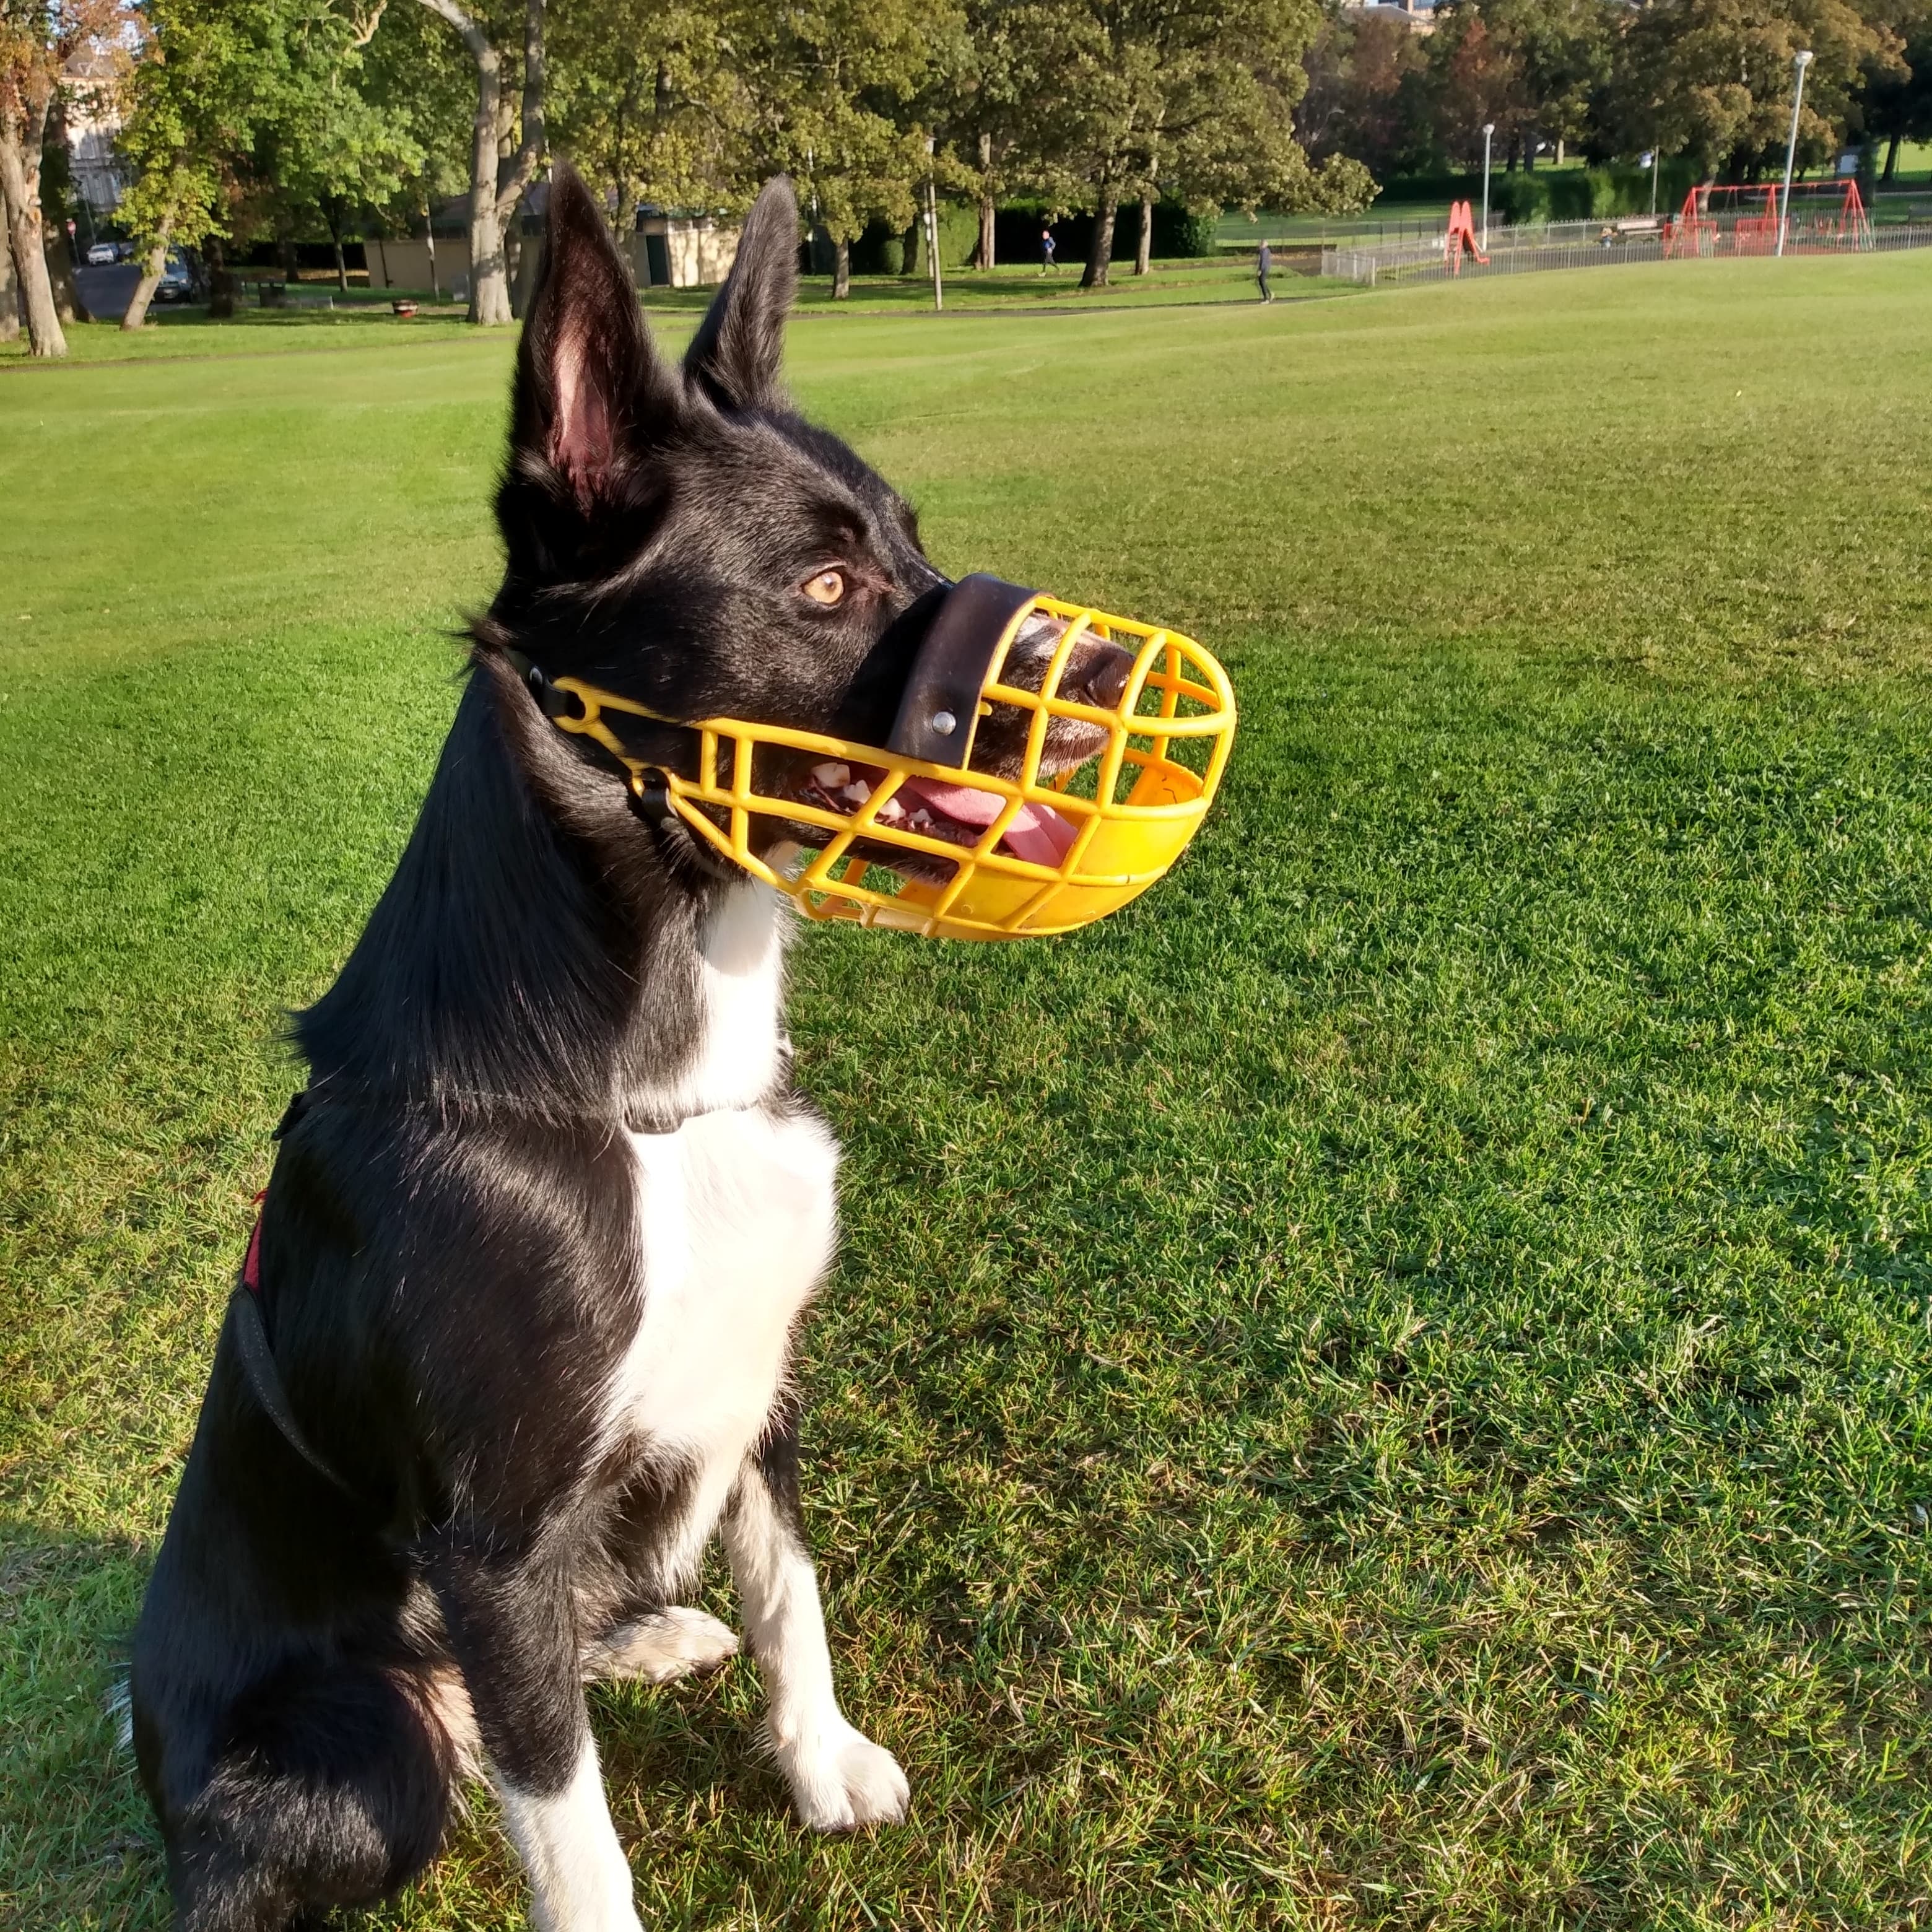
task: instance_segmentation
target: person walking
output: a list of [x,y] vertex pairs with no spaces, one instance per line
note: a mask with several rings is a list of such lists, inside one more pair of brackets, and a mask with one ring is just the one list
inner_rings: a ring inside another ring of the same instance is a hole
[[1272,266],[1272,256],[1269,243],[1264,238],[1260,243],[1258,252],[1256,271],[1260,298],[1264,302],[1271,302],[1273,298],[1268,283]]
[[1041,273],[1044,275],[1052,272],[1054,267],[1056,244],[1050,226],[1043,227],[1042,236],[1042,266]]

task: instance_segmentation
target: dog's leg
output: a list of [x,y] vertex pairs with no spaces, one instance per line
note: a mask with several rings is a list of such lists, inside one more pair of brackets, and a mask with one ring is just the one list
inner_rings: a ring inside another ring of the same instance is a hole
[[710,1674],[738,1653],[737,1636],[715,1618],[687,1607],[668,1606],[617,1626],[586,1646],[581,1671],[585,1682],[634,1678],[657,1685],[688,1676]]
[[484,1534],[450,1535],[434,1553],[430,1568],[452,1649],[462,1672],[505,1821],[532,1883],[533,1922],[541,1932],[641,1932],[632,1898],[632,1874],[610,1820],[582,1691],[572,1597],[566,1576],[543,1558],[505,1558]]
[[799,1505],[796,1424],[788,1416],[776,1420],[761,1450],[746,1464],[721,1526],[736,1587],[743,1604],[747,1635],[766,1682],[770,1735],[802,1820],[817,1830],[837,1830],[902,1820],[909,1800],[907,1780],[893,1756],[850,1726],[837,1706],[814,1569],[804,1544]]

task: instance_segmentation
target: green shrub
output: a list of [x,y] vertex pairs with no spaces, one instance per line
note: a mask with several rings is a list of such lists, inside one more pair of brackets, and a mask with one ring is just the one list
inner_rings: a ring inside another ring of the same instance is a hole
[[[1652,191],[1650,170],[1630,164],[1592,168],[1491,172],[1490,195],[1491,220],[1509,224],[1600,220],[1650,213]],[[1381,200],[1390,209],[1418,202],[1468,200],[1480,211],[1483,178],[1480,172],[1468,174],[1411,176],[1390,181]],[[1698,175],[1692,164],[1684,160],[1666,160],[1659,170],[1656,208],[1660,215],[1675,212]]]
[[[966,266],[976,250],[979,232],[979,212],[976,205],[941,200],[938,205],[941,271]],[[899,267],[884,271],[910,274],[928,274],[922,219],[904,239],[910,247],[902,246]]]

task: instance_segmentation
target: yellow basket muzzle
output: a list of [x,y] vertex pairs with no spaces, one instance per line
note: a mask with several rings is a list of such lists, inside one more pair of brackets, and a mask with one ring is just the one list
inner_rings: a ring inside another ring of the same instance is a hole
[[[636,759],[608,721],[610,712],[677,723],[614,693],[566,676],[554,683],[581,707],[581,716],[556,718],[560,729],[593,740],[629,771],[634,791],[661,784],[678,820],[721,857],[796,899],[808,916],[958,940],[998,940],[1061,934],[1090,924],[1132,899],[1168,870],[1198,829],[1217,790],[1231,750],[1237,713],[1226,671],[1200,644],[1176,632],[1035,595],[1015,610],[993,649],[975,725],[1004,705],[1024,716],[1026,743],[1015,777],[971,767],[972,727],[958,764],[945,764],[785,726],[718,717],[688,723],[698,738],[694,778]],[[1056,694],[1082,640],[1103,642],[1133,653],[1132,667],[1118,703],[1108,708]],[[1064,625],[1037,691],[1002,681],[1012,640],[1036,616]],[[1052,724],[1059,718],[1098,728],[1104,740],[1073,769],[1043,772]],[[788,864],[772,865],[753,848],[757,822],[776,819],[820,836]],[[934,795],[966,802],[978,833],[970,844],[936,835],[919,801]],[[826,777],[805,797],[761,788],[755,775],[806,766]],[[915,873],[952,868],[944,883],[894,870],[898,853]],[[839,767],[878,774],[839,783]]]

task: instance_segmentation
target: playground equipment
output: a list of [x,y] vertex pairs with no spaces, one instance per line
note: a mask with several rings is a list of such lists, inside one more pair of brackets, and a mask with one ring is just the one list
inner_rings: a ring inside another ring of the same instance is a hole
[[1449,274],[1459,276],[1462,256],[1465,250],[1479,264],[1487,266],[1490,257],[1478,245],[1470,201],[1465,200],[1451,204],[1448,226],[1444,241],[1444,256]]
[[1780,217],[1779,186],[1775,183],[1748,186],[1697,185],[1690,189],[1678,214],[1664,225],[1663,253],[1666,259],[1776,254],[1781,220],[1785,232],[1784,253],[1869,250],[1874,245],[1871,224],[1855,179],[1846,179],[1794,184]]

